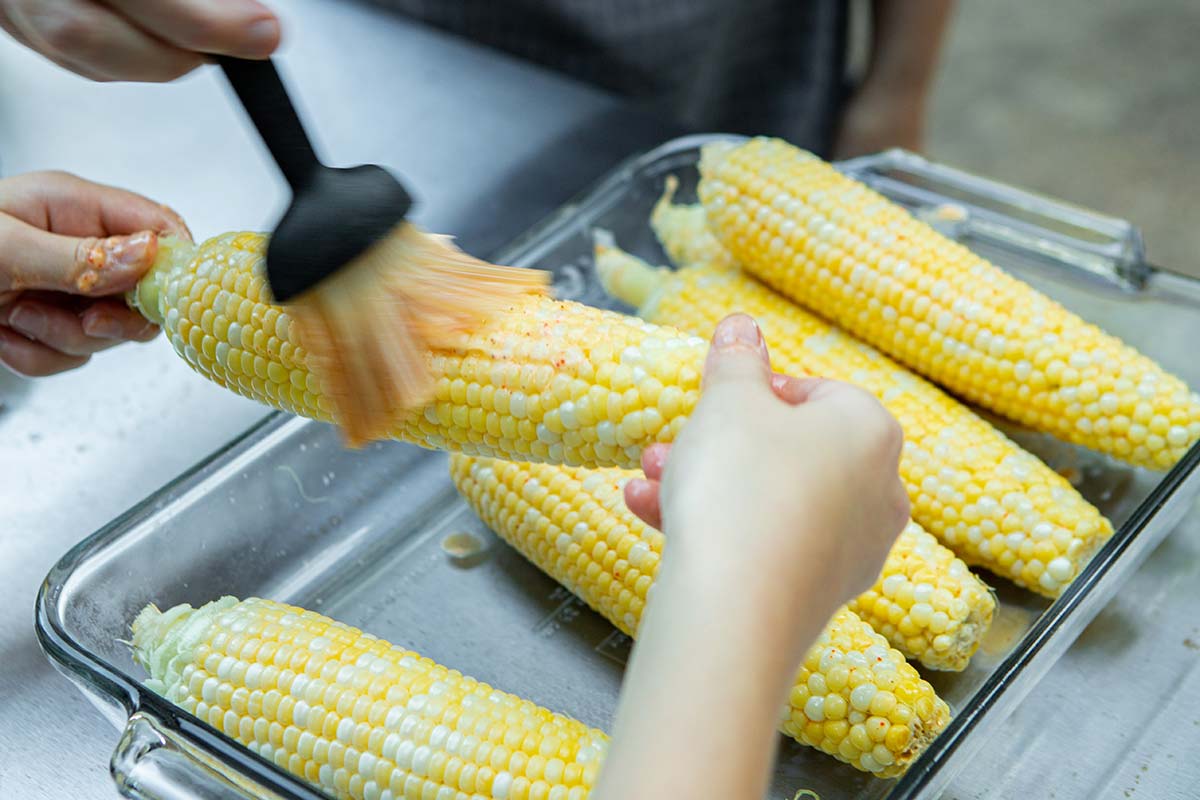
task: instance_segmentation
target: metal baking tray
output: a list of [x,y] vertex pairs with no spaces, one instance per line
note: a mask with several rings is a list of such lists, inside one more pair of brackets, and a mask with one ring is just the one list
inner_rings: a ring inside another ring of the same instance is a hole
[[[394,442],[350,452],[340,447],[336,433],[325,425],[275,414],[71,550],[50,572],[38,597],[37,628],[43,647],[55,663],[123,732],[111,763],[114,780],[126,797],[319,798],[323,796],[142,687],[125,644],[130,618],[145,604],[201,603],[225,594],[265,596],[321,611],[589,724],[608,728],[629,646],[627,639],[484,529],[453,491],[443,455]],[[818,795],[822,800],[912,800],[936,796],[1200,495],[1200,446],[1167,474],[1148,473],[1039,436],[1008,430],[1065,474],[1112,519],[1118,531],[1060,599],[1052,603],[997,580],[999,617],[969,670],[958,674],[925,673],[955,712],[953,723],[902,779],[881,782],[785,739],[770,797],[782,800]],[[894,151],[844,163],[841,167],[1152,356],[1194,386],[1200,386],[1200,363],[1191,351],[1200,320],[1200,282],[1146,265],[1138,232],[1129,225]],[[612,231],[621,245],[651,260],[664,261],[646,221],[668,173],[681,177],[683,198],[694,192],[699,147],[714,136],[676,139],[623,164],[604,181],[495,256],[497,260],[552,270],[561,296],[608,305],[591,269],[591,231],[597,226]],[[467,531],[481,537],[482,551],[464,560],[445,540]]]

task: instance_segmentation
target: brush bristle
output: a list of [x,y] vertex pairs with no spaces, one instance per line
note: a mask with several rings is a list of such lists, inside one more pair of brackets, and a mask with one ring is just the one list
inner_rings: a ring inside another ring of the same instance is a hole
[[448,348],[502,310],[518,295],[548,292],[549,274],[538,270],[492,265],[462,252],[446,237],[427,233],[403,222],[392,234],[302,296],[291,306],[312,368],[333,403],[333,416],[351,447],[387,436],[406,410],[425,404],[432,396],[434,387],[429,368],[429,352]]

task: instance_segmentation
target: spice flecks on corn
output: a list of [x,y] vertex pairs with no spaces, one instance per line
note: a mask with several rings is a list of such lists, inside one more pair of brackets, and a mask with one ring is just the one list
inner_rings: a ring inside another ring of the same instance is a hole
[[[635,466],[645,445],[673,440],[697,400],[707,342],[630,317],[577,304],[531,295],[514,302],[509,311],[454,339],[454,345],[429,352],[436,390],[431,402],[406,414],[392,436],[428,447],[509,458],[597,466]],[[271,305],[266,298],[263,264],[266,237],[245,233],[217,237],[198,245],[164,240],[156,266],[141,281],[131,300],[144,315],[163,326],[176,351],[199,373],[239,394],[303,416],[329,421],[332,410],[321,385],[308,368],[305,349],[285,308]]]
[[[628,634],[635,636],[663,556],[664,536],[629,512],[623,501],[623,484],[637,473],[611,469],[593,471],[539,464],[525,464],[453,455],[450,474],[461,493],[486,524],[539,567]],[[948,722],[949,710],[898,651],[853,612],[843,608],[831,621],[820,642],[829,652],[802,668],[784,713],[784,732],[802,742],[883,778],[900,773]],[[971,586],[974,579],[960,562],[954,576],[942,570],[949,562],[928,555],[927,548],[937,544],[911,530],[903,535],[907,543],[895,560],[889,559],[895,577],[888,590],[917,578],[921,592],[927,581],[937,582],[939,589],[952,585]],[[977,609],[963,608],[954,599],[945,607],[955,618],[953,640],[972,635]],[[867,684],[884,693],[877,719],[871,723],[869,702],[862,708],[852,708],[855,690],[862,698]],[[894,591],[883,601],[871,600],[872,613],[892,614],[904,593]],[[946,644],[961,644],[958,655],[928,647],[927,654],[939,661],[968,656],[978,642]],[[855,731],[876,725],[881,733],[894,732],[865,744]],[[934,639],[929,623],[921,629]],[[886,591],[881,582],[876,587],[880,596]],[[825,664],[842,666],[830,671]]]
[[151,675],[146,683],[154,691],[267,760],[339,798],[362,800],[401,800],[405,798],[558,798],[582,800],[588,796],[607,748],[607,737],[600,731],[479,682],[404,649],[313,612],[265,600],[226,597],[195,609],[184,604],[162,612],[150,605],[133,622],[134,657]]
[[899,421],[906,436],[899,468],[911,499],[913,518],[971,565],[981,566],[1042,594],[1056,597],[1112,532],[1111,524],[1062,477],[951,397],[871,348],[790,302],[739,270],[693,266],[673,272],[658,270],[612,246],[597,247],[597,269],[607,289],[617,292],[633,287],[643,302],[639,313],[651,321],[671,324],[701,336],[710,334],[722,317],[737,310],[757,318],[767,340],[774,369],[789,375],[816,375],[853,382],[874,393]]
[[508,320],[469,335],[457,350],[433,353],[432,366],[437,379],[434,400],[421,412],[409,415],[399,437],[428,446],[471,454],[590,466],[637,466],[644,446],[675,439],[697,401],[708,341],[646,323],[639,318],[537,297],[514,311]]
[[1200,437],[1200,397],[1149,359],[933,229],[871,189],[843,175],[819,158],[776,139],[758,138],[741,145],[722,143],[707,146],[702,153],[700,193],[712,229],[747,270],[778,290],[959,395],[1025,425],[1110,454],[1137,465],[1157,469],[1170,468]]

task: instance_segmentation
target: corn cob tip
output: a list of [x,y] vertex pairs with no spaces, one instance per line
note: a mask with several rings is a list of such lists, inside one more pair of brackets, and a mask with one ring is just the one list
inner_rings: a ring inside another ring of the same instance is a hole
[[[702,176],[708,168],[715,167],[724,161],[726,157],[739,148],[739,143],[728,141],[716,141],[702,145],[699,165]],[[754,137],[757,139],[762,137]]]
[[665,283],[670,271],[664,267],[656,267],[618,247],[610,231],[598,230],[593,235],[595,268],[604,291],[612,297],[638,309],[641,317],[641,309],[653,305],[654,297]]
[[179,604],[163,611],[151,602],[136,615],[131,625],[133,659],[150,675],[145,684],[158,693],[173,678],[172,671],[176,669],[175,658],[183,649],[191,645],[196,637],[205,629],[216,614],[239,603],[235,597],[226,596],[197,608],[187,604]]
[[674,206],[674,197],[678,189],[679,182],[677,176],[673,174],[670,174],[665,177],[663,191],[659,198],[656,202],[651,214],[651,221],[652,227],[658,221],[662,220],[665,214],[669,213]]
[[845,608],[835,614],[805,658],[788,697],[789,711],[781,724],[784,732],[880,778],[900,775],[947,726],[951,717],[949,706],[909,663],[862,619]]
[[134,289],[126,293],[126,303],[134,310],[156,325],[163,326],[165,318],[160,300],[160,296],[163,285],[162,276],[169,272],[172,266],[178,262],[185,262],[194,256],[198,248],[196,244],[174,236],[161,236],[158,241],[158,247],[154,263],[142,277]]
[[905,655],[933,671],[960,671],[966,668],[992,622],[996,606],[995,593],[944,545],[914,522],[910,522],[897,540],[888,556],[883,572],[873,587],[847,605]]
[[738,265],[730,253],[717,239],[709,228],[705,208],[699,204],[677,204],[673,202],[678,185],[678,179],[673,175],[667,177],[663,193],[651,213],[650,224],[657,239],[671,261],[678,266],[701,264],[722,269],[737,269]]

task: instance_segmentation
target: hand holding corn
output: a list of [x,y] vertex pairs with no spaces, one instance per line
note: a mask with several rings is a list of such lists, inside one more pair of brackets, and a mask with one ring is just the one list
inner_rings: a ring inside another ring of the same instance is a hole
[[[785,379],[771,374],[766,344],[752,317],[736,313],[717,325],[706,363],[702,398],[666,461],[661,445],[650,448],[642,458],[648,481],[632,480],[626,491],[633,511],[653,511],[655,493],[661,510],[661,526],[681,562],[729,569],[729,550],[735,549],[748,574],[780,590],[785,608],[800,577],[787,570],[809,568],[814,548],[829,571],[822,573],[824,616],[873,584],[890,546],[908,519],[909,501],[896,471],[903,435],[893,417],[869,393],[845,383],[819,379]],[[780,574],[763,581],[762,565],[773,564]]]
[[[639,307],[639,314],[652,322],[673,324],[696,334],[707,334],[724,316],[736,309],[753,315],[769,336],[774,367],[795,375],[809,374],[849,381],[873,393],[899,421],[906,435],[899,471],[909,490],[913,518],[970,564],[985,567],[1039,593],[1056,597],[1112,532],[1112,526],[1065,479],[952,398],[879,353],[790,302],[738,269],[716,259],[682,263],[680,270],[657,269],[608,243],[597,243],[596,265],[602,281],[613,295]],[[704,216],[702,207],[664,204],[656,212],[655,229],[669,253],[684,236],[701,259],[709,259],[720,246],[695,223]]]
[[[796,668],[836,607],[874,583],[886,553],[907,519],[908,503],[896,471],[901,441],[898,426],[870,395],[844,384],[816,380],[773,383],[766,348],[756,325],[745,315],[733,315],[717,327],[705,366],[704,392],[665,469],[653,448],[645,456],[649,486],[642,484],[642,500],[658,486],[668,550],[654,580],[654,597],[645,613],[617,712],[612,750],[595,796],[602,798],[762,796],[768,783],[779,704],[796,682]],[[722,757],[702,773],[690,768],[687,753],[722,753]],[[736,592],[717,592],[718,586],[738,586]],[[712,697],[712,703],[694,704],[695,697]],[[637,488],[630,489],[635,508],[639,506]],[[871,488],[854,498],[863,481]],[[838,753],[839,739],[826,749]],[[640,503],[645,514],[655,505]]]
[[0,180],[0,365],[29,377],[44,376],[81,366],[95,353],[127,340],[146,341],[157,335],[157,328],[123,303],[121,297],[155,261],[158,231],[188,237],[186,225],[173,211],[140,195],[86,181],[63,172],[29,173]]

